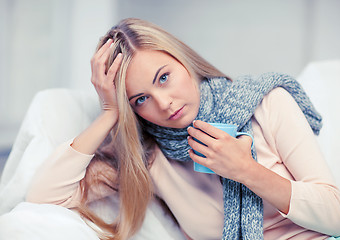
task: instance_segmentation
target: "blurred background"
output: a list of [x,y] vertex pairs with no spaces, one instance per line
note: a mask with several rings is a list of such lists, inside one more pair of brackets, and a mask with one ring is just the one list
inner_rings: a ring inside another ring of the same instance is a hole
[[282,72],[297,76],[308,63],[314,61],[340,59],[340,0],[334,0],[220,0],[162,0],[21,0],[0,0],[0,173],[31,100],[38,91],[48,88],[65,88],[93,90],[90,81],[90,60],[99,39],[107,30],[121,19],[128,17],[136,17],[152,21],[179,38],[228,75],[232,77],[244,74],[257,74],[270,71]]

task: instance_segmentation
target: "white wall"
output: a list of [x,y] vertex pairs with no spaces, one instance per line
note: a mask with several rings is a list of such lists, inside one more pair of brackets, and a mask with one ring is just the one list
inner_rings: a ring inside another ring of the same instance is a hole
[[139,17],[154,22],[180,38],[225,73],[233,77],[242,74],[255,74],[270,71],[279,71],[297,76],[309,61],[340,58],[340,33],[339,29],[340,17],[340,1],[336,0],[242,0],[184,0],[99,0],[0,0],[0,147],[11,145],[26,110],[34,94],[41,89],[56,87],[91,89],[90,80],[90,66],[89,62],[99,38],[104,33],[121,18],[130,17]]
[[100,36],[104,34],[110,26],[117,22],[115,1],[107,0],[94,1],[68,0],[0,0],[0,74],[0,148],[11,146],[27,108],[35,93],[43,89],[55,87],[84,88],[92,89],[90,82],[90,60]]
[[225,73],[232,76],[237,76],[241,74],[256,74],[271,71],[285,72],[296,76],[309,61],[337,58],[340,58],[340,33],[339,29],[340,19],[340,1],[336,0],[259,0],[255,1],[251,0],[214,0],[210,1],[202,0],[184,1],[178,0],[168,1],[146,0],[142,1],[136,0],[125,0],[120,2],[118,14],[119,18],[132,17],[137,17],[149,20],[161,26],[181,39]]

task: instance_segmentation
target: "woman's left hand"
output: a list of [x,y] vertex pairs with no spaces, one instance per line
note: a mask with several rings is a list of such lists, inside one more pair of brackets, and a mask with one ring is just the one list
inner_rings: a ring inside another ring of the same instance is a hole
[[[206,158],[196,155],[191,148],[189,154],[192,160],[200,164],[209,168],[222,177],[231,179],[240,182],[242,181],[242,175],[247,172],[246,170],[250,168],[252,164],[256,163],[252,157],[251,152],[251,147],[252,141],[251,137],[242,135],[238,138],[234,138],[227,133],[205,122],[198,120],[194,121],[194,127],[189,127],[188,130],[189,135],[188,140],[189,145],[196,151],[206,156]],[[201,144],[193,139],[193,138],[197,139],[206,145]]]

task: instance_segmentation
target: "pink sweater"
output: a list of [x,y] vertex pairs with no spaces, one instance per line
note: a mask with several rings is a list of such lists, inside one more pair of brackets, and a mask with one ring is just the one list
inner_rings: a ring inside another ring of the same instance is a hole
[[[277,88],[268,94],[256,110],[252,122],[254,133],[254,140],[259,163],[291,181],[292,185],[292,190],[289,213],[286,215],[280,212],[264,200],[264,239],[325,239],[330,235],[340,235],[340,192],[336,186],[331,173],[323,157],[312,131],[298,106],[289,94],[281,88]],[[167,160],[158,148],[156,159],[150,169],[150,173],[155,185],[155,194],[165,201],[176,218],[183,230],[193,239],[221,239],[223,224],[223,199],[222,186],[217,175],[198,173],[193,170],[193,162],[184,163]],[[36,175],[27,196],[27,201],[42,203],[49,203],[61,205],[70,208],[76,206],[80,198],[80,192],[79,181],[84,178],[85,172],[93,156],[80,153],[70,147],[70,141],[59,147],[45,162]],[[110,189],[92,187],[89,198],[94,201],[113,193]],[[92,167],[93,172],[101,171],[105,166],[98,164]]]

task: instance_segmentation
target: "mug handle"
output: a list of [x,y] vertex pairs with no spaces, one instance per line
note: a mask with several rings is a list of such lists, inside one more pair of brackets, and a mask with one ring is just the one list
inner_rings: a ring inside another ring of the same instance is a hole
[[247,136],[251,137],[252,141],[251,149],[255,148],[254,147],[254,139],[252,135],[248,133],[244,132],[237,132],[236,135],[236,137],[243,135],[247,135]]

